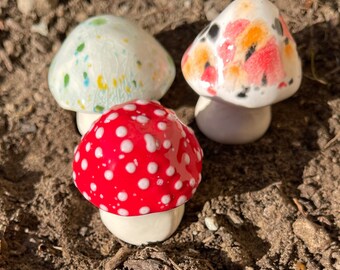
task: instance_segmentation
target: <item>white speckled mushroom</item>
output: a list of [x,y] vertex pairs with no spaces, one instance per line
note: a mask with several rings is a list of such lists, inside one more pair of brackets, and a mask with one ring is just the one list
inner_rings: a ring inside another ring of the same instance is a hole
[[175,66],[170,56],[154,37],[127,19],[110,15],[103,15],[88,19],[79,25],[69,34],[51,63],[48,79],[49,87],[58,104],[65,109],[77,112],[77,126],[82,135],[89,129],[94,120],[100,117],[103,112],[114,105],[135,99],[160,99],[167,91],[175,77]]
[[211,139],[220,143],[237,144],[252,142],[261,137],[269,127],[271,119],[271,105],[287,98],[294,94],[299,87],[301,80],[301,63],[297,51],[295,42],[277,8],[267,0],[235,0],[214,20],[200,33],[185,53],[182,60],[182,68],[183,74],[188,83],[200,96],[195,111],[197,125],[204,134]]
[[74,183],[86,199],[99,208],[101,218],[105,226],[116,236],[126,242],[137,245],[164,240],[170,236],[177,228],[183,216],[185,202],[191,198],[201,180],[202,157],[203,153],[192,130],[180,122],[174,113],[156,102],[138,101],[133,101],[114,106],[99,119],[89,131],[85,134],[75,152],[73,166],[73,173]]

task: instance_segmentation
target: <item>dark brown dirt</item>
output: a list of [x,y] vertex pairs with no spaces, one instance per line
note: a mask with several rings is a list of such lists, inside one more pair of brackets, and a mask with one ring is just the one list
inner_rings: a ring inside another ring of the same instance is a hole
[[[294,32],[304,66],[304,78],[300,89],[294,97],[273,106],[273,120],[270,128],[263,138],[252,144],[237,146],[221,145],[210,141],[201,134],[194,123],[193,110],[197,97],[184,81],[180,71],[180,59],[185,49],[211,17],[225,7],[229,1],[195,0],[169,1],[144,0],[92,1],[60,0],[58,6],[53,9],[31,11],[28,15],[22,15],[14,0],[0,0],[0,269],[12,270],[81,269],[205,269],[340,269],[339,233],[340,223],[340,167],[339,163],[340,111],[340,51],[339,2],[327,0],[276,1]],[[97,210],[83,199],[71,182],[71,166],[73,150],[81,137],[76,130],[74,113],[60,109],[47,88],[47,73],[52,57],[69,31],[79,22],[90,16],[101,13],[115,14],[131,18],[156,36],[173,56],[178,70],[176,80],[162,103],[174,109],[182,120],[194,128],[205,153],[203,179],[202,183],[193,199],[187,204],[185,216],[177,232],[165,242],[146,246],[134,247],[117,240],[101,223]],[[39,33],[32,26],[41,22],[48,26],[48,31]],[[205,224],[209,220],[217,226],[217,230],[209,230]]]

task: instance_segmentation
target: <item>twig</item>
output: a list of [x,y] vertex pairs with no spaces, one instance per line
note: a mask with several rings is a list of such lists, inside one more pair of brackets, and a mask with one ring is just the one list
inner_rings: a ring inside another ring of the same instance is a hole
[[293,201],[297,207],[299,212],[305,217],[309,216],[308,215],[305,210],[304,210],[302,205],[301,204],[297,199],[298,198],[292,198]]
[[340,139],[340,132],[338,132],[331,140],[327,142],[323,149],[326,149],[335,142],[335,141]]
[[173,266],[175,270],[182,270],[181,266],[180,268],[179,265],[174,262],[171,258],[168,258],[171,263]]

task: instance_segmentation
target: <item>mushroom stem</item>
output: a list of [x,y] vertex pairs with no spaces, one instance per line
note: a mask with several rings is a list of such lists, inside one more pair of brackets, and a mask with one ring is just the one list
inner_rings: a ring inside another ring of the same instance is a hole
[[76,115],[76,121],[78,129],[81,135],[84,135],[91,127],[94,121],[95,121],[103,114],[97,113],[91,113],[77,112]]
[[99,209],[101,220],[110,232],[112,233],[118,238],[130,244],[137,245],[146,244],[150,242],[155,242],[162,241],[171,236],[178,227],[183,216],[184,210],[184,204],[176,208],[167,211],[138,216],[128,216],[130,217],[116,215]]
[[201,96],[196,105],[195,111],[196,121],[199,128],[208,138],[217,142],[227,144],[241,144],[253,142],[261,137],[265,133],[269,126],[271,121],[271,110],[270,106],[267,106],[259,108],[246,108],[221,101],[217,101]]

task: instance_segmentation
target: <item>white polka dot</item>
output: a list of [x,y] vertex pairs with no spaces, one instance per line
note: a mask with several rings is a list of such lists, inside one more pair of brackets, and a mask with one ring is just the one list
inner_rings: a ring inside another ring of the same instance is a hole
[[75,161],[78,162],[80,158],[80,154],[78,151],[75,155]]
[[97,147],[95,150],[95,156],[96,158],[100,158],[103,157],[103,152],[101,147]]
[[186,137],[186,134],[184,130],[182,130],[181,133],[182,137],[186,138],[184,137]]
[[136,110],[136,105],[134,104],[127,104],[123,106],[123,109],[127,111],[132,111]]
[[86,148],[86,152],[89,152],[91,148],[91,144],[89,141],[86,145],[85,150]]
[[72,177],[75,182],[76,178],[76,174],[73,170]]
[[128,216],[129,213],[128,212],[126,209],[120,208],[121,209],[117,209],[119,210],[117,211],[119,215],[124,216]]
[[202,176],[200,172],[199,174],[199,178],[198,182],[200,183],[202,179]]
[[188,198],[184,195],[181,195],[178,199],[176,205],[177,206],[179,206],[185,203],[187,199]]
[[175,186],[174,186],[176,190],[177,190],[181,189],[183,185],[182,181],[178,180],[175,184]]
[[196,182],[194,178],[191,178],[189,182],[190,186],[193,187],[195,186]]
[[155,138],[150,134],[145,134],[144,137],[144,139],[146,143],[146,147],[147,151],[151,153],[155,152],[157,148]]
[[171,142],[168,140],[164,140],[163,145],[163,146],[165,149],[169,149],[171,146]]
[[104,133],[104,129],[105,128],[102,127],[98,128],[96,132],[95,137],[98,139],[102,138],[102,137]]
[[108,211],[108,209],[105,205],[101,204],[100,203],[99,208],[105,211]]
[[159,187],[160,186],[163,185],[164,181],[163,179],[158,179],[156,183]]
[[114,113],[109,114],[104,121],[104,123],[108,123],[113,120],[114,120],[118,117],[118,113],[114,112]]
[[119,126],[116,130],[116,135],[121,138],[127,135],[127,131],[126,127],[122,126]]
[[160,116],[164,116],[166,113],[164,110],[156,109],[154,112],[155,115]]
[[174,167],[173,166],[169,166],[166,171],[166,175],[170,177],[174,175],[175,171]]
[[140,179],[138,183],[138,187],[143,190],[149,189],[148,188],[150,184],[149,180],[147,178],[143,178],[141,179]]
[[162,122],[159,122],[157,125],[158,129],[163,131],[166,130],[167,126],[166,123]]
[[124,154],[120,154],[118,157],[120,158],[118,159],[122,159],[126,157],[125,156]]
[[143,115],[139,115],[139,117],[138,115],[136,119],[137,121],[138,122],[142,124],[146,124],[149,120],[149,118]]
[[146,206],[142,207],[141,207],[139,211],[140,214],[145,215],[143,214],[148,214],[150,212],[150,208]]
[[163,195],[161,199],[161,202],[164,204],[168,204],[171,200],[171,199],[170,195]]
[[146,100],[137,100],[136,103],[140,105],[147,105],[149,102]]
[[91,197],[85,192],[82,193],[85,199],[89,201],[90,199],[91,201]]
[[127,139],[128,140],[123,140],[120,146],[121,151],[125,153],[130,153],[133,149],[134,145],[133,145],[132,141]]
[[118,196],[118,200],[122,201],[126,201],[128,197],[127,193],[125,192],[119,192],[117,198]]
[[198,161],[202,160],[201,159],[201,155],[200,152],[195,150]]
[[112,171],[110,170],[106,170],[104,173],[104,178],[109,181],[112,180],[114,175]]
[[155,174],[157,172],[158,168],[158,164],[154,162],[150,162],[147,167],[148,172],[151,174]]
[[103,199],[104,198],[103,194],[100,194],[100,198]]
[[184,162],[188,165],[190,162],[190,156],[186,153],[184,153],[182,159],[184,159]]
[[125,168],[127,172],[131,173],[131,174],[135,172],[136,168],[136,166],[133,162],[129,162],[129,164],[128,162]]
[[74,148],[74,153],[73,151],[74,155],[76,153],[78,149],[78,145]]
[[74,185],[78,188],[78,186],[76,182],[77,181],[73,181]]
[[88,166],[88,163],[86,159],[83,159],[81,163],[81,168],[84,170],[86,170]]
[[183,143],[186,148],[188,145],[186,141],[183,142],[185,143]]
[[90,186],[90,187],[92,191],[96,191],[97,187],[95,183],[91,183]]

